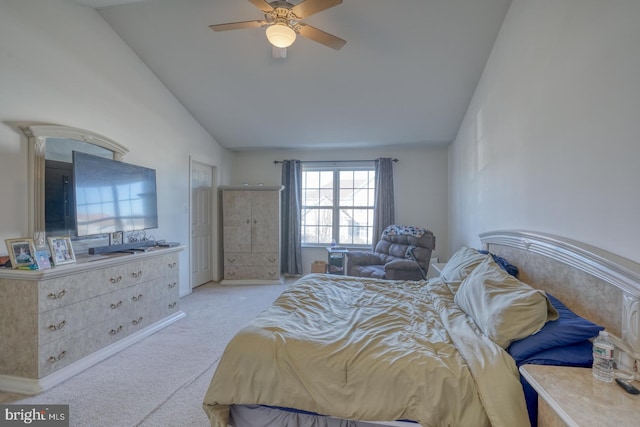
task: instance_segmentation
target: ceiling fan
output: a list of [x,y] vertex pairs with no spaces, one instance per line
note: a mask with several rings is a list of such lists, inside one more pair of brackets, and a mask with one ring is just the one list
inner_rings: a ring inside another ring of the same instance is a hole
[[340,50],[345,45],[346,41],[302,22],[302,19],[342,3],[342,0],[304,0],[296,5],[288,1],[278,0],[270,2],[263,0],[248,0],[264,12],[265,19],[259,20],[210,25],[211,29],[215,31],[223,31],[248,28],[267,27],[266,32],[267,39],[273,45],[273,57],[286,57],[286,48],[292,45],[296,38],[297,34],[336,50]]

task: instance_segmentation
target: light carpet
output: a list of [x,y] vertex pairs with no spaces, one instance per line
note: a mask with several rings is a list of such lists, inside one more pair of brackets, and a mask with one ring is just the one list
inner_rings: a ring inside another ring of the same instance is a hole
[[138,426],[146,427],[193,426],[208,426],[208,420],[202,408],[202,401],[214,371],[227,343],[235,333],[269,305],[286,289],[285,285],[225,286],[209,284],[197,288],[189,295],[181,299],[181,308],[188,316],[184,318],[60,384],[36,396],[27,396],[0,392],[0,402],[22,404],[70,404],[70,425],[81,427],[92,426],[109,427]]

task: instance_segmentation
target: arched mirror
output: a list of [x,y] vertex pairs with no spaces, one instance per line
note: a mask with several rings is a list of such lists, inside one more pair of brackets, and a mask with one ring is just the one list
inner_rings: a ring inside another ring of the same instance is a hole
[[17,127],[26,135],[29,146],[29,165],[30,191],[29,220],[30,228],[29,232],[33,237],[37,247],[46,247],[47,237],[58,236],[69,236],[74,242],[74,249],[79,253],[84,252],[82,248],[104,242],[108,243],[109,235],[91,236],[80,239],[75,234],[75,221],[73,196],[72,151],[83,152],[121,161],[128,151],[125,147],[110,139],[90,131],[60,125],[22,124]]

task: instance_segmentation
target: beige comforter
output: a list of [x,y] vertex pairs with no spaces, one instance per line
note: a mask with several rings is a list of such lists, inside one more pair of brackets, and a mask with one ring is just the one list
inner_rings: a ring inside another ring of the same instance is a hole
[[525,426],[529,423],[517,369],[512,359],[503,349],[481,334],[473,322],[458,308],[448,287],[439,278],[426,282],[398,282],[318,274],[303,277],[286,291],[268,308],[231,340],[220,361],[204,400],[204,406],[213,427],[226,427],[231,404],[261,404],[294,408],[346,419],[373,421],[408,419],[419,422],[423,426]]

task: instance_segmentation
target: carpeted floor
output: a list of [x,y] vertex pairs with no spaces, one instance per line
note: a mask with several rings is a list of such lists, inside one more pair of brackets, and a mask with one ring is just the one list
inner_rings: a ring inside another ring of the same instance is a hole
[[288,286],[282,285],[228,286],[208,284],[195,289],[193,293],[181,299],[181,307],[187,316],[166,328],[77,375],[61,384],[33,397],[0,392],[0,403],[33,404],[70,404],[70,425],[81,427],[89,426],[112,427],[139,426],[149,427],[208,426],[208,420],[201,406],[203,398],[218,361],[228,341],[243,326],[269,305]]

